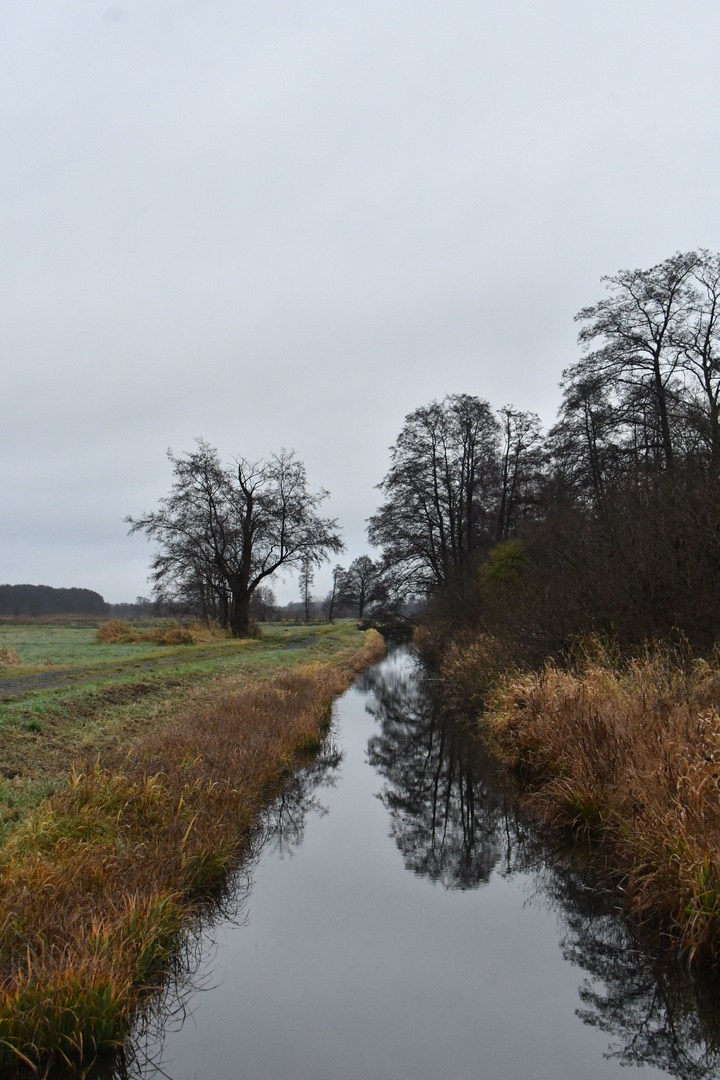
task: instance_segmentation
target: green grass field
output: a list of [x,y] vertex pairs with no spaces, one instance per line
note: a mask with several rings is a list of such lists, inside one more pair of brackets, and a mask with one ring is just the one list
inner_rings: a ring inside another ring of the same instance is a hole
[[[24,663],[0,666],[0,691],[12,681],[12,697],[0,699],[0,845],[23,817],[59,786],[76,762],[96,758],[171,720],[181,710],[204,706],[216,696],[311,662],[327,660],[340,650],[360,646],[363,637],[351,619],[329,625],[290,626],[266,624],[259,639],[239,640],[224,638],[195,645],[161,646],[146,643],[121,645],[99,643],[94,639],[100,622],[0,623],[0,645],[16,652]],[[24,676],[46,673],[52,685],[52,673],[77,668],[72,685],[35,686],[31,681],[17,689]]]
[[157,652],[157,646],[151,646],[146,643],[133,645],[110,645],[97,642],[94,638],[100,623],[64,623],[0,624],[0,651],[5,647],[17,653],[23,661],[22,665],[12,665],[0,666],[0,677],[10,677],[34,671],[111,662],[121,659],[151,657]]
[[[36,672],[68,668],[115,664],[119,661],[147,660],[157,659],[159,655],[173,651],[180,657],[191,656],[193,651],[206,651],[208,647],[227,649],[244,649],[258,645],[266,647],[324,632],[333,627],[305,625],[289,627],[279,624],[265,624],[262,628],[262,639],[235,641],[231,638],[223,638],[193,646],[161,646],[146,642],[131,644],[107,644],[96,640],[96,634],[101,622],[79,621],[55,622],[0,622],[0,655],[4,647],[13,651],[20,657],[22,664],[0,664],[0,679]],[[352,625],[352,620],[346,620],[334,626]],[[151,624],[135,623],[139,629]]]

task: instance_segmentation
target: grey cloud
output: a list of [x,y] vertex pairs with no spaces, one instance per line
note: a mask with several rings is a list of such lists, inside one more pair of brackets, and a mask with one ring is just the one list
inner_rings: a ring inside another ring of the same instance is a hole
[[433,397],[461,390],[553,415],[560,372],[575,356],[573,313],[601,295],[600,276],[623,266],[648,266],[678,249],[720,246],[716,206],[720,152],[716,56],[720,11],[710,0],[579,3],[375,0],[307,3],[137,0],[112,7],[76,0],[60,5],[41,0],[0,12],[0,121],[4,151],[0,175],[0,324],[2,368],[1,579],[97,588],[114,601],[145,591],[147,553],[142,541],[126,539],[122,517],[153,505],[170,481],[164,449],[184,450],[201,434],[225,453],[258,456],[291,446],[306,460],[312,483],[329,487],[353,556],[364,548],[363,529],[404,413]]

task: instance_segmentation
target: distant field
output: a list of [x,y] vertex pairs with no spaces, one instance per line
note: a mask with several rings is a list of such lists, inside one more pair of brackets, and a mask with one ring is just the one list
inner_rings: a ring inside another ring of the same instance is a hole
[[[22,666],[17,665],[7,666],[0,663],[0,679],[50,668],[85,666],[115,662],[119,660],[156,657],[163,647],[148,643],[120,645],[102,643],[95,640],[96,633],[103,620],[68,620],[60,618],[34,621],[6,620],[0,621],[0,654],[4,646],[16,652],[23,662]],[[268,634],[270,638],[282,637],[287,628],[279,627]],[[145,626],[150,624],[137,622],[132,625]]]
[[[191,645],[160,646],[151,642],[124,644],[108,644],[96,640],[97,630],[105,620],[56,618],[24,620],[0,620],[0,657],[4,647],[14,651],[21,658],[22,664],[4,664],[0,658],[0,680],[57,669],[114,665],[119,661],[153,660],[173,654],[183,661],[190,659],[194,653],[216,650],[222,652],[273,647],[289,640],[297,641],[317,634],[324,635],[340,628],[354,625],[353,620],[339,620],[333,625],[289,625],[274,623],[261,626],[261,638],[240,640],[219,636]],[[132,626],[142,630],[164,625],[160,620],[132,622]]]
[[[21,819],[68,776],[73,762],[97,757],[131,741],[152,728],[170,721],[180,711],[204,706],[218,696],[309,663],[332,660],[345,650],[360,648],[364,636],[350,619],[331,625],[288,626],[270,623],[262,627],[262,638],[246,640],[222,639],[194,645],[162,646],[147,643],[120,645],[98,643],[94,638],[101,621],[47,619],[30,622],[0,622],[0,646],[14,650],[24,663],[0,666],[0,696],[5,686],[12,696],[0,699],[0,845]],[[70,682],[56,673],[74,669]],[[39,673],[48,675],[38,685]]]

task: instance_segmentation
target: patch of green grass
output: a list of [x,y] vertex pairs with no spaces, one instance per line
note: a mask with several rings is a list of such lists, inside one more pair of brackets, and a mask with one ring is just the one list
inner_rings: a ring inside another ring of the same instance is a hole
[[[345,649],[360,647],[363,636],[351,619],[328,626],[263,626],[263,637],[244,642],[222,641],[216,644],[164,649],[152,646],[152,655],[159,665],[134,669],[132,661],[102,665],[85,672],[79,685],[35,690],[10,700],[0,700],[0,846],[21,821],[68,776],[74,761],[91,761],[146,734],[155,727],[171,722],[178,709],[209,704],[216,695],[240,688],[250,681],[262,681],[310,662],[322,661]],[[0,626],[0,631],[32,632],[47,646],[46,632],[95,634],[94,626],[39,625]],[[127,647],[109,645],[98,648],[120,651]]]
[[[355,624],[350,620],[327,626],[286,626],[279,624],[263,624],[261,639],[240,640],[226,639],[189,646],[160,646],[146,642],[123,644],[102,643],[96,640],[96,633],[102,621],[95,622],[69,623],[0,623],[0,649],[5,647],[18,653],[23,664],[0,667],[0,677],[12,678],[26,673],[76,667],[98,667],[132,661],[157,660],[159,656],[179,652],[184,661],[197,653],[257,650],[316,637],[320,639],[346,634]],[[138,623],[138,627],[150,625]]]
[[[147,645],[121,646],[102,645],[94,640],[99,623],[67,624],[0,624],[0,647],[5,646],[16,651],[23,661],[23,670],[59,667],[83,666],[143,655],[152,655],[152,651]],[[3,672],[10,677],[22,672],[19,668]]]

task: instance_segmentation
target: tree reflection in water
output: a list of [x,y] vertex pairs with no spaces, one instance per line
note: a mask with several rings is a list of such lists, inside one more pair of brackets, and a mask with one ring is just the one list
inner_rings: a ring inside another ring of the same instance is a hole
[[419,664],[402,654],[369,671],[361,686],[372,693],[368,707],[380,727],[368,743],[368,759],[386,781],[380,796],[390,815],[392,834],[408,870],[452,889],[468,890],[485,885],[495,870],[504,874],[531,871],[537,884],[536,898],[556,909],[565,925],[561,945],[565,958],[588,973],[579,991],[582,1004],[577,1016],[613,1037],[606,1055],[629,1065],[648,1064],[685,1080],[709,1080],[720,1076],[720,985],[692,980],[676,965],[640,945],[623,916],[616,892],[588,885],[588,876],[567,853],[550,850],[541,832],[515,811],[515,802],[499,784],[496,769],[466,724],[447,713],[436,685],[425,677]]
[[280,792],[263,813],[261,823],[254,847],[259,851],[275,851],[282,857],[292,854],[303,843],[306,820],[311,812],[323,818],[329,811],[318,795],[321,789],[336,786],[343,754],[337,746],[332,728],[317,755],[301,768],[294,771],[284,782]]
[[669,963],[658,948],[641,946],[624,920],[617,898],[611,891],[585,887],[579,874],[568,863],[555,865],[543,885],[563,915],[566,930],[562,943],[564,956],[589,974],[579,989],[583,1007],[576,1011],[583,1021],[609,1034],[613,1039],[607,1054],[627,1065],[649,1064],[685,1080],[707,1080],[720,1076],[720,987],[715,979],[693,980],[677,963]]
[[488,881],[497,864],[514,859],[519,824],[514,821],[511,835],[508,830],[508,805],[495,778],[492,765],[468,730],[444,711],[431,683],[423,678],[420,666],[401,664],[373,669],[362,684],[373,694],[368,709],[378,722],[380,731],[368,741],[368,761],[387,780],[380,797],[391,818],[391,831],[409,871],[441,883],[448,889],[471,890]]

